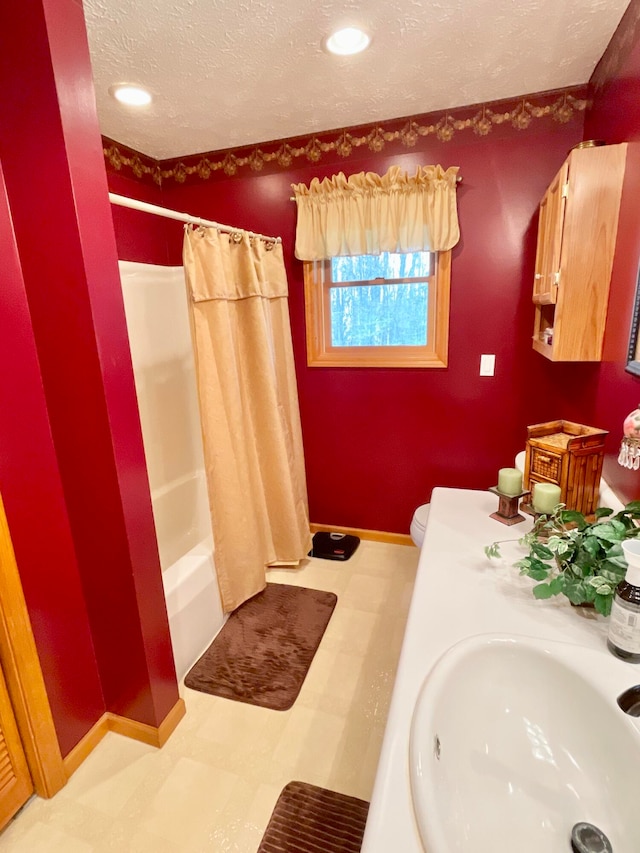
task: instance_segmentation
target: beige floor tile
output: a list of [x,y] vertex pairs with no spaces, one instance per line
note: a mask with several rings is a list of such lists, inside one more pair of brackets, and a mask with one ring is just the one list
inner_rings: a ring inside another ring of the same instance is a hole
[[341,600],[344,605],[356,609],[367,611],[379,612],[389,605],[389,595],[394,583],[388,578],[357,573],[350,576]]
[[335,758],[335,749],[340,740],[344,726],[344,719],[339,715],[299,706],[289,718],[281,739],[272,756],[274,764],[290,773],[290,779],[300,779],[310,767],[319,776],[328,776]]
[[370,644],[375,637],[378,618],[377,614],[349,607],[340,599],[327,628],[320,648],[329,651],[336,650],[349,652],[363,656],[368,653]]
[[316,652],[313,663],[301,690],[298,701],[302,705],[345,717],[351,708],[358,685],[362,664],[362,656],[338,651],[325,650],[321,648]]
[[297,779],[368,800],[371,794],[418,557],[417,549],[363,540],[352,558],[344,563],[310,558],[299,570],[272,570],[268,580],[337,592],[338,603],[294,707],[283,713],[214,697],[181,687],[188,713],[161,751],[110,733],[53,800],[34,799],[0,835],[1,853],[255,853],[282,788]]
[[16,853],[91,853],[94,849],[93,845],[73,837],[64,832],[41,823],[36,823],[27,831],[21,839],[12,844],[10,849]]
[[109,732],[93,753],[91,762],[85,762],[71,779],[64,791],[65,799],[74,799],[78,802],[114,817],[118,815],[135,792],[144,782],[157,760],[156,750],[150,746]]
[[139,812],[136,818],[139,827],[153,836],[164,838],[181,845],[186,850],[209,849],[209,842],[215,832],[218,816],[228,801],[237,778],[224,770],[187,758],[180,758],[164,779],[155,796],[138,804]]

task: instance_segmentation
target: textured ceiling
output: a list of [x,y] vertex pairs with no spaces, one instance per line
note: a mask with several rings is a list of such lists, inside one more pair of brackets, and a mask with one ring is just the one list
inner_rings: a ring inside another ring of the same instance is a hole
[[[603,52],[629,0],[366,0],[277,0],[84,0],[102,134],[152,157],[162,159],[234,147],[585,83]],[[334,57],[322,50],[321,41],[333,28],[355,23],[365,27],[373,37],[369,51],[354,57]],[[153,92],[152,106],[139,110],[121,106],[108,94],[108,87],[117,82],[138,82]]]

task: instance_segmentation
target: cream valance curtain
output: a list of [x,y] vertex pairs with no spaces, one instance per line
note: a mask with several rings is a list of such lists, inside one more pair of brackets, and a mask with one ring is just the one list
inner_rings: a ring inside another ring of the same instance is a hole
[[303,184],[292,184],[298,210],[295,253],[299,259],[310,261],[344,255],[377,254],[382,252],[441,251],[450,249],[460,240],[456,201],[456,178],[459,167],[449,167],[446,171],[439,165],[417,167],[416,175],[410,176],[398,166],[392,166],[384,176],[365,171],[346,178],[343,172],[321,181],[314,178],[308,187]]
[[206,470],[215,548],[215,562],[224,611],[229,612],[266,587],[266,567],[275,563],[296,564],[305,557],[311,546],[302,438],[288,307],[288,289],[281,245],[250,238],[248,234],[226,235],[211,228],[187,229],[184,242],[184,267],[188,286]]

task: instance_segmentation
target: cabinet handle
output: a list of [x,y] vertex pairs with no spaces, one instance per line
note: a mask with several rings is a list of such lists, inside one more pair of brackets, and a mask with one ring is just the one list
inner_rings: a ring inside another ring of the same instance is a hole
[[550,457],[546,456],[538,455],[538,460],[542,463],[549,463],[552,461]]
[[539,273],[537,273],[534,275],[534,279],[537,280],[539,280],[543,278],[543,275]]

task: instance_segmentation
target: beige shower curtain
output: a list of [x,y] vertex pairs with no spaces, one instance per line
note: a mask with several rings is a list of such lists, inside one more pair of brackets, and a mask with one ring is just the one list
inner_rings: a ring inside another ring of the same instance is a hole
[[230,612],[266,586],[266,568],[272,563],[298,563],[311,548],[303,451],[288,309],[288,290],[281,244],[269,243],[240,232],[229,235],[208,227],[185,230],[184,265],[189,294],[207,478],[215,548],[215,560],[224,611]]

